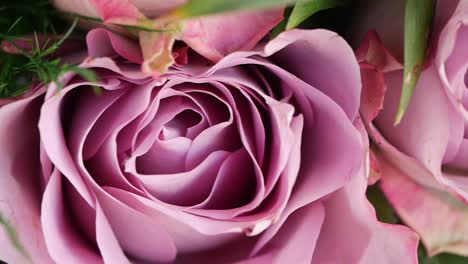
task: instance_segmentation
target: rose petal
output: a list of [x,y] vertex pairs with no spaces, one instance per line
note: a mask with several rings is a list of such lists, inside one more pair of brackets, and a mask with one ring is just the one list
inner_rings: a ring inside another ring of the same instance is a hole
[[[252,198],[256,184],[255,179],[253,166],[248,153],[243,148],[229,155],[220,167],[211,192],[208,197],[200,206],[204,209],[229,209],[244,205]],[[238,191],[242,189],[242,193]]]
[[[298,117],[293,117],[295,109],[289,104],[285,102],[279,102],[268,96],[261,90],[262,86],[257,83],[251,78],[240,71],[234,70],[224,70],[215,73],[215,77],[224,83],[229,83],[236,87],[240,85],[240,89],[246,90],[252,98],[259,98],[254,102],[259,105],[255,107],[262,107],[269,112],[270,118],[269,122],[265,120],[265,129],[270,132],[271,143],[269,151],[267,142],[263,143],[265,139],[264,133],[257,133],[256,139],[260,149],[267,149],[264,151],[269,152],[269,165],[265,172],[266,196],[271,192],[281,173],[286,165],[292,149],[293,139],[298,137],[301,132],[297,132],[296,136],[290,129],[284,129],[290,127],[291,123],[297,121]],[[257,159],[261,165],[266,160],[260,154]],[[267,127],[269,123],[271,128]]]
[[468,224],[466,220],[468,216],[468,206],[455,198],[452,194],[419,185],[404,173],[399,170],[383,159],[379,159],[383,173],[381,183],[382,190],[404,222],[414,230],[419,233],[428,253],[432,256],[442,252],[450,252],[463,255],[468,255]]
[[232,229],[239,226],[239,223],[224,221],[218,221],[186,213],[170,205],[164,204],[156,200],[152,200],[121,190],[114,188],[104,188],[117,199],[132,208],[148,216],[162,226],[170,235],[177,247],[178,253],[185,254],[183,253],[202,251],[211,249],[241,237],[241,232]]
[[98,191],[97,197],[101,207],[122,249],[130,256],[139,259],[154,262],[167,262],[172,261],[176,258],[177,250],[171,237],[168,233],[165,228],[161,226],[158,222],[135,210],[127,206],[121,202],[102,191]]
[[61,263],[63,262],[77,264],[84,262],[89,263],[103,263],[102,259],[92,246],[84,240],[73,226],[65,204],[62,188],[63,177],[58,170],[55,170],[52,175],[44,193],[41,211],[41,222],[48,251],[55,262]]
[[130,39],[120,36],[104,29],[94,29],[87,34],[86,39],[88,50],[89,56],[94,57],[113,57],[114,55],[118,55],[123,57],[131,62],[138,63],[143,63],[143,56],[140,49],[136,43]]
[[[362,158],[359,154],[361,147],[359,136],[349,119],[350,116],[355,116],[359,106],[359,99],[352,103],[344,102],[340,106],[325,94],[288,72],[276,66],[258,59],[244,58],[256,54],[266,57],[273,56],[293,43],[297,42],[306,47],[305,52],[311,47],[311,54],[318,51],[313,49],[336,45],[335,50],[329,52],[343,54],[342,60],[354,70],[348,73],[350,89],[359,94],[360,90],[359,70],[353,52],[341,38],[334,33],[323,30],[291,30],[280,35],[266,46],[264,52],[239,52],[228,56],[204,74],[211,74],[217,70],[244,64],[264,66],[278,77],[284,90],[293,92],[299,112],[304,116],[304,130],[308,136],[303,139],[302,147],[303,155],[309,158],[308,162],[303,164],[301,171],[302,176],[298,179],[297,187],[291,199],[297,199],[297,204],[306,204],[331,192],[342,186],[359,168]],[[314,63],[320,61],[316,57],[302,56],[306,59],[305,63]],[[332,93],[336,92],[332,86],[327,86],[331,89],[327,91],[326,83],[324,91]],[[320,155],[314,155],[317,149],[322,150]],[[328,166],[329,160],[333,160],[333,166]],[[334,131],[333,137],[326,131]],[[326,49],[325,53],[333,57],[334,55],[329,54]],[[329,175],[326,179],[320,175]]]
[[157,175],[140,175],[131,171],[143,184],[149,192],[159,199],[170,204],[185,205],[196,205],[207,198],[214,183],[219,170],[225,160],[229,155],[229,153],[224,151],[217,151],[210,154],[201,164],[190,171],[175,174]]
[[[10,104],[0,108],[0,142],[2,146],[2,155],[0,155],[0,168],[2,168],[2,175],[0,179],[0,215],[15,229],[20,243],[31,259],[40,259],[44,263],[54,263],[47,252],[40,220],[40,199],[41,173],[37,169],[39,165],[39,156],[38,133],[36,125],[39,117],[39,110],[42,99],[43,91],[31,97]],[[0,230],[0,259],[9,263],[27,263],[28,259],[15,248],[2,226]]]
[[361,89],[359,70],[359,66],[356,62],[354,53],[347,43],[339,36],[329,31],[319,30],[313,32],[309,31],[291,30],[281,34],[267,45],[266,50],[272,53],[277,52],[272,56],[276,64],[322,92],[332,99],[336,104],[340,105],[348,116],[350,120],[354,120],[358,112]]
[[[433,66],[431,66],[423,72],[419,81],[405,117],[398,126],[392,126],[398,104],[401,86],[402,76],[402,70],[386,74],[386,81],[388,88],[385,96],[384,107],[375,121],[375,125],[385,138],[396,148],[403,153],[418,160],[431,171],[434,176],[427,178],[420,174],[410,174],[408,175],[421,184],[436,186],[431,183],[431,178],[435,177],[438,182],[447,185],[452,185],[441,175],[441,168],[442,162],[450,160],[454,158],[463,138],[463,131],[464,123],[462,117],[451,104],[446,95],[442,85]],[[435,121],[438,126],[433,126]],[[406,162],[401,164],[406,166]]]
[[254,186],[255,190],[254,195],[247,203],[235,208],[231,208],[227,210],[205,209],[193,209],[192,212],[214,218],[223,218],[228,219],[247,211],[249,211],[257,207],[262,201],[265,190],[264,177],[257,158],[263,150],[261,145],[255,141],[256,137],[261,142],[265,132],[263,126],[260,115],[251,98],[244,91],[236,89],[230,89],[222,83],[212,82],[211,84],[221,91],[226,98],[226,100],[232,108],[238,129],[238,133],[245,149],[250,157],[253,167],[253,172],[252,176],[256,183]]
[[384,74],[371,65],[361,64],[362,88],[361,99],[360,114],[367,124],[369,124],[376,118],[380,111],[383,107],[384,99],[385,92],[387,87],[385,83]]
[[[175,137],[175,138],[159,142],[158,140],[154,143],[149,151],[136,159],[136,163],[135,165],[139,173],[145,175],[144,178],[149,178],[145,176],[151,175],[153,179],[155,174],[171,174],[185,171],[185,164],[187,153],[193,141],[184,137]],[[163,127],[161,133],[165,132]]]
[[166,73],[169,67],[173,65],[175,61],[172,52],[173,46],[175,42],[175,38],[171,33],[167,33],[151,32],[139,31],[139,40],[141,48],[143,55],[144,61],[142,65],[142,71],[146,73],[152,73],[156,78],[165,73]]
[[[157,2],[150,0],[131,0],[123,4],[130,4],[136,7],[146,16],[150,18],[160,15],[166,11],[167,11],[186,2],[186,0],[157,1]],[[67,11],[76,13],[81,15],[95,17],[99,16],[96,10],[95,0],[53,0],[53,4],[58,8]]]
[[375,119],[380,111],[383,107],[385,93],[387,88],[384,73],[402,69],[403,65],[396,60],[385,47],[375,31],[369,31],[360,46],[356,51],[356,55],[360,63],[362,83],[362,87],[360,113],[367,127]]
[[[39,121],[39,130],[41,135],[41,139],[44,145],[44,149],[52,162],[56,167],[73,185],[90,205],[94,204],[94,199],[81,175],[77,166],[74,162],[70,152],[67,148],[66,141],[62,124],[61,114],[63,110],[61,100],[76,86],[72,85],[62,90],[60,94],[55,95],[54,89],[50,88],[49,87],[48,94],[50,98],[46,98],[41,110],[41,115]],[[80,87],[80,84],[75,85]]]
[[[92,125],[86,133],[76,135],[80,141],[84,159],[88,159],[94,155],[108,138],[116,138],[118,130],[119,131],[145,110],[145,108],[150,102],[152,87],[150,86],[142,86],[138,89],[134,89],[129,85],[128,85],[114,91],[107,91],[104,93],[109,93],[101,98],[97,98],[94,100],[104,101],[108,98],[118,96],[118,98],[114,99],[100,116],[94,122],[88,125]],[[82,112],[76,114],[80,120],[88,118],[79,116],[84,114]],[[84,97],[83,100],[92,100],[92,99]],[[97,95],[89,94],[87,95],[96,97]],[[81,129],[78,125],[74,128]],[[73,132],[74,134],[78,132]]]
[[[417,252],[418,237],[415,233],[405,226],[383,224],[377,221],[374,209],[367,199],[365,193],[367,187],[368,159],[353,179],[341,189],[325,199],[325,221],[323,225],[314,255],[313,262],[322,263],[400,263],[418,263]],[[363,126],[358,119],[355,123],[361,133],[363,144],[367,145],[368,140]]]
[[375,184],[381,177],[382,173],[378,159],[376,157],[374,152],[372,151],[370,151],[369,156],[370,169],[368,179],[368,184],[371,185]]
[[105,263],[130,264],[130,262],[125,255],[121,248],[103,211],[98,202],[96,205],[96,241],[98,245],[102,255],[103,260]]
[[271,263],[312,263],[312,258],[316,245],[325,217],[325,210],[323,204],[319,203],[315,203],[301,208],[284,217],[281,221],[275,224],[281,226],[277,234],[275,231],[274,237],[257,253],[254,254],[257,256],[239,263],[248,263],[255,264],[260,263],[264,264]]
[[94,2],[94,0],[53,0],[52,2],[54,6],[61,10],[74,13],[85,16],[92,17],[99,17],[99,14],[96,9]]
[[259,41],[278,23],[283,19],[283,10],[277,9],[278,10],[265,11],[247,12],[227,14],[220,16],[212,16],[204,18],[187,21],[184,26],[182,39],[186,43],[193,49],[205,57],[213,61],[218,61],[223,57],[232,52],[240,50],[249,50]]
[[286,198],[283,204],[281,204],[280,210],[276,209],[280,212],[271,219],[271,223],[275,223],[273,225],[269,226],[267,230],[262,234],[260,239],[256,243],[251,251],[251,255],[256,255],[276,234],[282,226],[282,225],[289,215],[299,208],[292,206],[287,206],[287,200],[290,196],[298,175],[300,168],[301,154],[301,150],[300,146],[302,141],[301,133],[303,128],[303,118],[298,118],[292,122],[292,126],[293,130],[297,133],[296,141],[294,143],[289,161],[281,178],[280,176],[278,185],[281,185],[277,189],[282,187],[282,185],[287,185],[287,191]]
[[402,69],[403,65],[396,59],[384,45],[377,32],[373,31],[369,31],[361,43],[359,47],[356,51],[356,56],[359,62],[372,65],[381,72],[388,72]]
[[118,21],[123,21],[130,20],[132,21],[145,18],[140,12],[137,7],[128,0],[91,0],[94,4],[96,9],[100,15],[100,16],[105,22]]

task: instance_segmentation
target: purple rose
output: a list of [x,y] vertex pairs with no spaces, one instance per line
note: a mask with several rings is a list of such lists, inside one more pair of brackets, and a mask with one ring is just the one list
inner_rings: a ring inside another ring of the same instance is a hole
[[[125,59],[141,55],[133,43],[102,29],[96,29],[87,35],[90,57],[80,66],[93,69],[101,81],[90,83],[73,74],[63,76],[64,89],[59,90],[53,85],[36,92],[31,96],[0,108],[0,142],[3,152],[1,156],[0,211],[18,231],[19,239],[31,257],[39,263],[157,263],[161,262],[198,263],[416,263],[417,236],[406,227],[378,223],[372,207],[366,199],[368,160],[367,136],[358,117],[361,87],[359,67],[352,50],[340,36],[326,30],[288,31],[253,51],[232,53],[214,65],[189,49],[185,63],[177,64],[158,80],[140,72],[139,67]],[[12,263],[25,262],[3,233],[0,237],[0,258]],[[95,95],[89,85],[102,86],[101,96]]]

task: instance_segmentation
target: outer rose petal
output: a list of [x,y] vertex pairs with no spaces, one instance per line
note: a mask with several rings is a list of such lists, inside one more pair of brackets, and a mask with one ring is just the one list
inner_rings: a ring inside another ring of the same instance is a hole
[[388,51],[384,46],[376,32],[370,31],[366,36],[360,46],[356,51],[356,55],[360,64],[361,71],[362,87],[360,113],[366,126],[369,126],[371,122],[375,119],[382,108],[383,108],[384,98],[387,88],[385,81],[384,74],[386,72],[395,70],[399,70],[403,67]]
[[104,29],[94,29],[89,32],[86,37],[88,48],[88,55],[92,57],[112,57],[118,55],[123,57],[131,62],[138,63],[142,63],[143,59],[142,53],[137,44],[132,41],[131,40],[113,33]]
[[283,9],[276,9],[278,10],[251,12],[237,13],[209,17],[187,21],[183,31],[183,41],[187,43],[190,47],[205,57],[213,61],[218,61],[227,54],[237,50],[247,50],[252,48],[260,40],[278,23],[283,19]]
[[383,107],[384,95],[386,91],[386,86],[383,74],[377,70],[374,66],[365,64],[361,64],[361,72],[363,87],[361,95],[361,100],[360,113],[367,124],[373,121],[378,114]]
[[278,233],[274,237],[257,256],[242,262],[244,264],[293,263],[310,263],[312,258],[325,216],[325,211],[322,203],[314,203],[301,208],[296,211],[288,217]]
[[[442,188],[440,184],[453,186],[455,185],[442,176],[441,167],[442,161],[453,157],[463,137],[463,122],[462,117],[451,104],[446,95],[433,65],[424,71],[416,89],[405,118],[399,126],[393,126],[393,120],[398,105],[402,79],[402,65],[391,56],[375,33],[370,32],[357,52],[358,59],[362,61],[361,66],[361,71],[363,82],[363,102],[371,101],[376,104],[362,104],[360,109],[371,137],[395,164],[402,164],[408,175],[421,184],[438,188]],[[411,173],[411,171],[421,171],[420,166],[426,166],[425,174],[417,173]],[[381,104],[381,97],[386,89],[383,107]],[[370,123],[378,112],[377,118],[372,125]],[[433,126],[435,119],[438,125]]]
[[145,16],[140,12],[136,6],[132,4],[129,0],[92,0],[101,18],[105,21],[125,21],[130,20],[132,21],[145,18]]
[[[220,16],[213,16],[187,21],[184,27],[182,39],[192,48],[205,57],[213,61],[217,61],[226,55],[234,51],[251,49],[260,40],[277,24],[283,19],[283,9],[276,9],[274,10],[236,13],[230,14],[224,14]],[[87,16],[100,17],[109,22],[113,22],[134,25],[147,17],[152,18],[160,14],[185,2],[184,0],[171,1],[169,4],[164,1],[136,0],[54,0],[54,5],[63,10]],[[150,44],[146,44],[145,48],[155,46]]]
[[142,71],[148,73],[153,73],[157,78],[161,74],[166,73],[169,67],[172,66],[175,60],[172,54],[173,45],[175,41],[174,37],[170,34],[164,34],[149,32],[140,32],[139,35],[140,45],[142,50],[144,61],[142,65]]
[[[312,263],[358,263],[362,264],[383,263],[417,263],[417,252],[418,236],[408,228],[403,226],[380,223],[376,218],[374,209],[365,196],[365,191],[367,187],[367,180],[369,160],[363,165],[359,174],[340,190],[334,193],[325,201],[326,215]],[[357,120],[355,124],[361,132],[363,144],[368,145],[367,136],[361,121]],[[368,152],[362,154],[367,156]]]
[[441,252],[450,252],[463,255],[468,255],[468,207],[451,194],[446,192],[424,187],[416,183],[409,177],[391,165],[384,159],[381,156],[379,160],[383,173],[381,183],[381,187],[400,217],[414,230],[419,233],[429,255],[435,255]]
[[368,184],[371,185],[375,184],[381,177],[382,173],[379,162],[374,153],[372,152],[369,153],[369,157],[370,169],[368,179]]
[[447,177],[442,176],[441,166],[445,160],[451,160],[457,152],[463,138],[464,123],[461,115],[451,104],[445,93],[441,83],[433,66],[424,71],[419,81],[405,117],[401,123],[397,126],[393,126],[393,121],[396,111],[399,98],[402,76],[401,71],[391,73],[386,75],[386,82],[388,86],[383,109],[374,123],[383,136],[397,149],[403,153],[417,160],[431,172],[433,176],[426,177],[420,174],[408,174],[415,180],[424,185],[431,185],[435,178],[441,185],[449,185],[454,188],[457,188]]
[[462,1],[457,8],[452,17],[442,31],[439,39],[437,53],[435,59],[435,64],[438,70],[439,75],[449,94],[452,98],[454,103],[464,114],[466,120],[468,120],[468,114],[466,108],[466,99],[468,81],[467,80],[466,74],[468,67],[468,51],[466,47],[466,40],[468,37],[468,2]]
[[[357,117],[360,102],[361,82],[358,65],[353,51],[344,40],[340,36],[333,32],[325,30],[308,31],[296,30],[289,30],[279,35],[265,47],[268,51],[278,47],[287,46],[275,55],[274,60],[277,65],[324,93],[343,109],[349,120],[353,121]],[[308,33],[313,31],[315,34]]]
[[[392,123],[397,107],[402,79],[401,67],[385,67],[383,61],[388,61],[388,56],[367,56],[362,47],[357,52],[359,58],[373,64],[377,71],[369,71],[370,66],[362,64],[361,71],[364,80],[372,80],[364,83],[363,91],[373,89],[372,94],[382,90],[384,86],[388,86],[383,107],[374,123],[367,123],[367,128],[379,151],[377,160],[381,163],[384,157],[386,164],[379,166],[387,168],[382,171],[382,186],[385,192],[404,220],[420,234],[425,245],[431,254],[447,251],[460,253],[466,249],[459,250],[454,243],[460,239],[465,247],[466,235],[459,237],[458,233],[465,234],[464,227],[460,222],[461,212],[465,210],[461,202],[455,202],[454,194],[466,199],[466,192],[462,190],[463,186],[462,180],[442,173],[441,169],[442,165],[456,157],[463,137],[463,128],[464,124],[462,116],[452,105],[447,90],[444,86],[436,69],[432,64],[424,71],[418,84],[406,117],[400,125],[395,127]],[[440,218],[434,219],[433,213],[425,213],[431,209],[435,209],[442,212],[444,219],[452,219],[447,226]],[[364,44],[364,47],[373,46],[382,51],[387,52],[380,41],[376,41],[371,33],[371,38],[365,38],[367,42],[374,42],[375,45]],[[390,163],[399,169],[388,169]],[[384,84],[380,80],[382,75],[385,79]],[[457,204],[456,208],[450,208],[453,203]],[[361,107],[361,111],[366,110],[365,106]],[[443,15],[447,16],[447,9]]]
[[[16,230],[20,242],[31,258],[39,263],[53,263],[47,252],[44,241],[40,220],[40,195],[36,190],[40,184],[37,179],[42,178],[38,169],[39,163],[39,139],[36,125],[39,117],[40,98],[36,98],[41,94],[37,93],[29,98],[18,101],[2,107],[0,111],[0,142],[1,146],[0,165],[2,172],[0,179],[0,213]],[[11,243],[2,227],[0,227],[0,259],[9,263],[30,263],[27,258],[21,255]]]
[[99,17],[99,14],[93,2],[93,0],[53,0],[53,5],[59,9],[65,11],[74,13],[85,16],[94,17]]
[[382,72],[388,72],[402,69],[403,65],[396,59],[384,45],[377,32],[373,31],[369,31],[366,35],[359,47],[356,51],[356,56],[359,62],[371,65],[377,69]]
[[[151,0],[129,0],[128,2],[132,3],[135,6],[145,15],[151,18],[160,14],[168,10],[186,2],[186,0],[157,1]],[[80,14],[82,15],[89,16],[98,17],[98,13],[96,8],[93,2],[97,0],[53,0],[53,4],[59,9]]]
[[62,263],[66,262],[71,264],[90,263],[102,264],[101,257],[98,252],[94,251],[91,244],[83,243],[82,237],[78,233],[71,223],[71,217],[68,217],[66,204],[62,187],[65,179],[56,168],[50,177],[43,195],[41,210],[41,222],[44,233],[44,237],[48,251],[55,263]]
[[99,246],[102,257],[105,263],[116,263],[128,264],[132,263],[128,260],[119,244],[111,227],[99,203],[97,203],[96,208],[96,239]]

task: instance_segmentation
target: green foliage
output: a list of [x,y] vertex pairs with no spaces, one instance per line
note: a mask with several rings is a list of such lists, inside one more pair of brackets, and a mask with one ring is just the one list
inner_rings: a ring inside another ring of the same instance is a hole
[[366,194],[369,200],[375,208],[377,217],[379,221],[392,224],[396,224],[400,222],[394,210],[389,202],[384,195],[380,188],[378,183],[368,187]]
[[286,30],[286,26],[290,15],[292,11],[292,8],[290,7],[288,8],[286,8],[284,14],[284,19],[277,25],[273,29],[271,33],[271,37],[273,38],[280,34],[282,32]]
[[404,59],[404,74],[401,98],[395,121],[397,125],[402,119],[411,99],[423,68],[424,61],[431,31],[436,4],[436,0],[406,0],[405,21]]
[[[50,5],[48,1],[37,1],[17,0],[15,1],[5,1],[0,4],[0,41],[19,37],[27,34],[31,34],[35,31],[42,32],[46,32],[54,34],[61,31],[63,28],[55,26],[64,23],[56,23],[58,18],[50,15]],[[0,51],[0,97],[7,97],[16,96],[22,94],[30,85],[35,73],[25,69],[26,64],[29,62],[29,59],[23,56],[8,54]]]
[[333,8],[339,6],[345,6],[348,1],[346,0],[299,0],[294,7],[287,21],[286,30],[294,28],[311,16],[320,11],[326,9]]
[[423,246],[420,244],[418,248],[418,256],[419,264],[464,264],[468,263],[468,257],[445,253],[436,255],[436,256],[431,257],[427,256],[427,254]]
[[175,10],[176,15],[183,18],[187,18],[203,16],[216,14],[225,12],[238,11],[240,10],[267,9],[275,8],[283,6],[293,5],[298,0],[225,0],[221,1],[217,0],[189,0],[186,4]]
[[[57,39],[47,39],[41,42],[38,36],[40,34],[46,34],[57,35],[64,30],[60,25],[67,24],[58,17],[56,12],[51,12],[53,9],[48,1],[40,1],[35,3],[31,3],[23,0],[20,0],[14,3],[10,3],[0,6],[0,27],[7,29],[6,32],[0,32],[0,41],[5,41],[20,51],[20,55],[12,54],[8,54],[0,51],[0,64],[1,68],[0,79],[0,97],[4,98],[17,96],[23,94],[32,84],[40,82],[45,83],[55,82],[60,86],[59,78],[62,74],[72,71],[91,81],[95,81],[96,77],[92,71],[88,69],[82,69],[76,66],[66,64],[61,62],[61,58],[53,58],[51,57],[70,36],[75,30],[79,18],[74,19],[70,27],[63,33],[61,38]],[[16,41],[30,42],[30,45],[34,47],[31,51],[25,50],[17,45]],[[22,37],[28,34],[34,36],[30,38]]]
[[298,27],[307,29],[320,28],[328,29],[336,32],[341,35],[346,34],[346,26],[352,12],[350,12],[352,5],[350,0],[299,0],[296,5],[285,9],[284,19],[273,30],[271,34],[272,38],[276,37],[277,35],[286,30]]

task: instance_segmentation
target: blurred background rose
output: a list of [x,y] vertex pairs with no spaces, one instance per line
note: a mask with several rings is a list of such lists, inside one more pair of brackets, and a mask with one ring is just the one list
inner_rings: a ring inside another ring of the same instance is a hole
[[409,107],[402,122],[396,126],[393,123],[398,105],[403,78],[403,67],[401,63],[403,44],[403,27],[404,1],[377,1],[369,4],[368,15],[362,19],[358,32],[377,29],[366,37],[357,53],[363,77],[363,106],[361,112],[368,122],[374,121],[368,127],[383,168],[381,186],[402,220],[419,233],[430,256],[444,251],[468,256],[468,206],[467,157],[468,152],[467,111],[467,91],[468,50],[466,45],[468,38],[468,6],[466,1],[438,1],[428,56],[421,76]]

